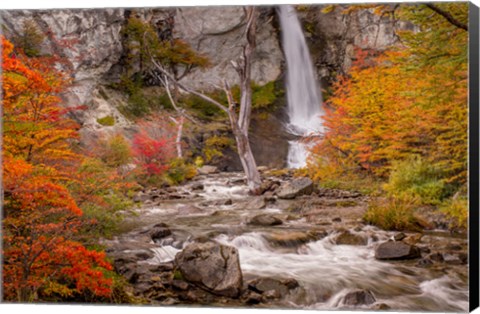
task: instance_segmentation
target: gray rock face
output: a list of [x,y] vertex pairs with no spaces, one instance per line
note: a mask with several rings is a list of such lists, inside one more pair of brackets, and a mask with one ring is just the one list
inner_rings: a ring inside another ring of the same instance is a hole
[[376,247],[375,254],[375,258],[381,260],[394,260],[413,259],[421,257],[420,251],[418,247],[401,242],[396,242],[390,241],[382,243]]
[[357,290],[349,293],[344,297],[344,304],[353,306],[366,305],[373,304],[376,300],[372,293],[368,290]]
[[[42,10],[14,10],[10,11],[2,10],[0,14],[2,24],[5,28],[5,34],[7,38],[14,38],[22,34],[24,21],[32,21],[38,31],[46,34],[45,40],[40,49],[41,54],[56,54],[65,60],[64,69],[72,73],[73,84],[62,95],[64,106],[69,107],[82,105],[86,106],[86,110],[76,111],[72,114],[76,120],[82,124],[81,136],[82,141],[98,138],[100,133],[114,134],[125,130],[130,124],[116,108],[112,100],[107,100],[101,96],[100,86],[104,81],[104,76],[120,60],[123,50],[121,39],[121,29],[124,22],[124,8],[109,8],[107,9],[64,9]],[[102,126],[96,120],[111,115],[115,120],[115,126]]]
[[277,192],[277,196],[282,199],[293,199],[299,196],[304,195],[308,195],[312,193],[314,189],[314,185],[312,180],[308,178],[304,177],[303,178],[299,178],[282,184]]
[[[181,8],[176,9],[174,35],[187,41],[190,45],[208,56],[212,65],[207,71],[199,70],[194,71],[181,81],[188,86],[205,90],[211,89],[213,84],[219,85],[225,78],[232,86],[238,83],[238,76],[230,62],[238,60],[242,55],[242,47],[245,42],[244,30],[245,24],[243,8],[239,6],[203,7]],[[257,25],[257,46],[254,53],[252,68],[252,79],[262,85],[268,82],[276,80],[281,75],[281,65],[283,57],[278,40],[276,31],[269,21],[260,18]]]
[[175,264],[185,280],[193,284],[214,294],[234,298],[240,295],[243,283],[243,279],[239,261],[239,255],[237,249],[233,247],[222,245],[212,242],[205,243],[194,243],[189,245],[181,252],[176,255],[175,260]]
[[355,47],[380,51],[385,49],[389,46],[398,43],[398,39],[395,34],[395,30],[402,29],[411,29],[413,25],[403,22],[394,22],[387,18],[375,14],[372,9],[360,10],[352,14],[343,14],[343,7],[338,7],[334,10],[328,13],[320,12],[324,6],[320,5],[313,5],[304,11],[298,12],[300,18],[305,25],[310,25],[309,29],[305,30],[305,34],[309,45],[315,67],[316,67],[319,79],[323,82],[331,83],[334,77],[334,73],[347,73],[351,67],[355,56]]

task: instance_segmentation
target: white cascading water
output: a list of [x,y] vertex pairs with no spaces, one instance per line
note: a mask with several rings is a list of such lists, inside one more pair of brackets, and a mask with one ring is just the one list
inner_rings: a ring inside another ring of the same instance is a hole
[[287,126],[287,131],[301,138],[290,142],[289,150],[287,160],[287,166],[290,168],[300,168],[306,165],[308,150],[305,143],[301,142],[302,137],[323,132],[323,128],[321,116],[323,115],[322,100],[320,89],[315,77],[313,66],[307,44],[299,21],[294,7],[289,5],[281,5],[278,12],[280,20],[282,32],[282,42],[287,65],[287,70],[286,87],[287,93],[289,122]]

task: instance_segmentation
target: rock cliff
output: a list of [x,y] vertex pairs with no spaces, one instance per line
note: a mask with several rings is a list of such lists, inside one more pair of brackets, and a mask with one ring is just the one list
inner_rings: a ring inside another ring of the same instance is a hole
[[[21,36],[24,21],[30,20],[47,36],[40,49],[43,54],[57,54],[67,59],[73,78],[73,86],[63,95],[66,106],[86,105],[87,110],[75,114],[75,118],[82,126],[82,139],[86,141],[103,133],[126,132],[134,126],[117,109],[128,100],[120,91],[115,91],[105,87],[118,80],[122,72],[124,51],[121,30],[132,10],[119,8],[103,9],[82,9],[22,10],[0,11],[1,23],[8,39]],[[172,37],[184,39],[195,49],[207,55],[212,65],[206,70],[196,69],[182,79],[182,83],[198,89],[209,90],[226,78],[233,86],[237,81],[237,75],[230,63],[241,56],[244,29],[243,8],[234,6],[212,7],[148,8],[135,10],[135,14],[154,25],[162,22],[169,17],[173,17]],[[346,73],[352,64],[355,46],[380,50],[396,43],[395,29],[409,27],[374,14],[369,10],[360,10],[348,15],[342,14],[342,9],[338,8],[329,13],[322,13],[323,6],[302,6],[298,11],[309,45],[319,79],[326,88],[338,73]],[[257,46],[252,67],[252,79],[260,85],[283,78],[284,64],[280,41],[280,28],[274,7],[261,7],[257,31]],[[271,160],[272,150],[263,150],[266,141],[257,133],[252,148],[260,160]],[[105,126],[97,121],[105,117],[114,117],[115,125]],[[282,147],[282,153],[274,154],[280,160],[285,160],[286,146],[279,144],[272,147]],[[275,121],[283,115],[277,111]],[[284,128],[280,123],[276,123],[278,128]],[[286,141],[280,135],[279,141]],[[274,134],[282,134],[273,130]]]

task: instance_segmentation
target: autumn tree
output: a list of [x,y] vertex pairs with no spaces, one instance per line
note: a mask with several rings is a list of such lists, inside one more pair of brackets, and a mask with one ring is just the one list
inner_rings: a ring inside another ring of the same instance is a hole
[[336,168],[348,167],[350,171],[367,172],[387,179],[394,161],[407,159],[412,155],[418,155],[441,172],[441,180],[456,190],[466,182],[467,158],[467,49],[468,32],[465,26],[468,15],[468,5],[463,3],[441,3],[433,5],[415,5],[405,4],[395,8],[395,16],[410,21],[416,25],[415,31],[399,31],[401,45],[394,47],[373,60],[373,64],[366,64],[366,52],[359,50],[356,63],[346,77],[339,78],[334,87],[334,95],[326,102],[327,112],[324,118],[327,131],[323,140],[314,150],[314,157],[310,162],[310,168],[313,175],[320,179]]
[[76,137],[76,124],[64,117],[66,111],[60,107],[60,99],[57,95],[65,88],[66,80],[54,67],[50,59],[32,59],[20,53],[13,54],[13,45],[2,36],[2,58],[3,80],[2,84],[3,102],[3,187],[4,191],[3,222],[3,278],[5,299],[25,302],[40,299],[59,299],[72,297],[86,292],[96,296],[109,296],[111,281],[104,276],[104,271],[111,270],[111,265],[106,262],[104,253],[86,249],[83,245],[75,240],[81,221],[82,212],[67,187],[69,181],[76,179],[71,175],[80,157],[70,149],[71,143]]

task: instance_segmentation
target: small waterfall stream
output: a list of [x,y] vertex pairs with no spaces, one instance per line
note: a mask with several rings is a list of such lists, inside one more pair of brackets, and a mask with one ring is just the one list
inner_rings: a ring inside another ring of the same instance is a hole
[[278,12],[280,20],[282,32],[282,43],[287,65],[287,73],[286,86],[287,94],[289,123],[286,125],[288,132],[299,137],[299,139],[290,141],[287,163],[288,168],[299,168],[305,166],[308,152],[306,144],[302,142],[302,138],[308,135],[318,133],[322,133],[323,129],[321,115],[323,115],[322,100],[320,89],[315,77],[313,66],[307,44],[298,18],[294,7],[289,5],[281,5]]

